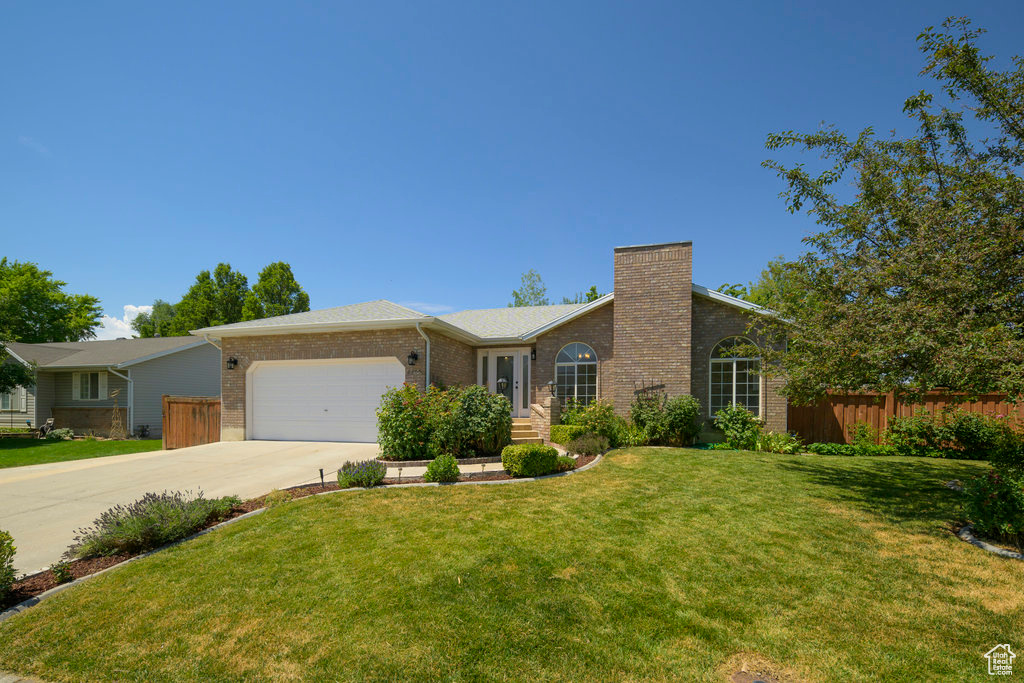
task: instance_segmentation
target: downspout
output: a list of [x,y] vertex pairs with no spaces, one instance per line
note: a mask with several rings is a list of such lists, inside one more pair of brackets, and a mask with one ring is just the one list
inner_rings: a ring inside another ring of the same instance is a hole
[[128,389],[128,436],[134,436],[134,382],[130,375],[131,371],[129,368],[127,376],[118,372],[112,367],[108,366],[107,371],[127,381]]
[[415,325],[416,330],[425,341],[425,353],[426,357],[425,362],[425,391],[428,391],[430,386],[430,356],[431,344],[429,336],[421,329],[421,323],[417,322]]
[[203,337],[204,340],[212,345],[213,345],[220,350],[222,350],[221,346],[219,345],[215,342],[211,340],[208,334],[204,334]]

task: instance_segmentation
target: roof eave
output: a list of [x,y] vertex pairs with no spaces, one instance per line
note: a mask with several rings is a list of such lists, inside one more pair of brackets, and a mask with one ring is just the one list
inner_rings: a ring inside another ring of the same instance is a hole
[[523,335],[519,338],[521,341],[532,342],[539,336],[607,304],[614,300],[614,292],[605,295],[583,306]]
[[714,301],[763,315],[774,316],[779,316],[776,312],[753,303],[692,283],[692,293]]
[[285,334],[369,330],[414,327],[417,323],[424,324],[434,322],[434,318],[427,316],[419,318],[361,321],[308,323],[284,325],[258,326],[225,329],[218,327],[212,327],[190,330],[190,334],[196,336],[204,336],[215,339],[230,337],[279,335]]
[[124,368],[136,365],[180,352],[200,347],[210,342],[204,339],[199,339],[194,343],[154,353],[144,356],[115,364],[105,364],[106,366],[118,368]]

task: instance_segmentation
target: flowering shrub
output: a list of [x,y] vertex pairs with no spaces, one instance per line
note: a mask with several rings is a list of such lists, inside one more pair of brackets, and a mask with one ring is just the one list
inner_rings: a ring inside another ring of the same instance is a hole
[[340,486],[344,488],[355,487],[363,487],[367,488],[381,484],[386,474],[386,465],[378,460],[366,460],[368,461],[350,462],[345,462],[338,471],[338,481]]
[[511,439],[511,406],[506,396],[490,394],[485,388],[475,385],[463,388],[456,387],[443,390],[433,387],[424,395],[414,385],[406,384],[402,387],[390,389],[384,394],[378,411],[378,442],[386,458],[396,460],[433,459],[441,453],[449,453],[459,457],[497,454]]
[[207,500],[200,491],[194,498],[190,492],[165,492],[161,494],[147,493],[140,499],[128,505],[117,505],[102,513],[91,526],[79,530],[74,542],[65,556],[85,558],[147,551],[187,537],[211,523],[227,517],[233,507],[241,502],[239,498],[232,496]]
[[965,499],[964,510],[966,516],[977,532],[984,536],[1013,545],[1024,551],[1024,479],[1011,476],[992,470],[965,483],[964,487]]
[[51,430],[45,434],[45,439],[48,440],[58,441],[67,440],[72,440],[74,436],[73,430],[69,428],[60,428]]
[[460,472],[456,458],[449,454],[442,454],[433,460],[427,467],[424,477],[425,481],[443,483],[459,481]]

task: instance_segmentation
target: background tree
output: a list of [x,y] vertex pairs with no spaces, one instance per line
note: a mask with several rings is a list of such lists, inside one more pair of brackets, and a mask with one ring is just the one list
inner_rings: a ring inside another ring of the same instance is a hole
[[139,314],[132,322],[132,328],[137,332],[139,337],[146,338],[157,336],[175,336],[174,324],[175,310],[173,305],[161,299],[156,299],[153,304],[152,311],[148,313],[144,312]]
[[186,335],[193,329],[241,321],[243,305],[249,290],[246,276],[231,269],[229,264],[219,263],[212,274],[207,270],[201,271],[193,284],[179,303],[174,306],[174,315],[171,327],[176,335]]
[[[922,73],[936,79],[950,98],[949,105],[936,108],[932,95],[922,92],[906,100],[904,111],[916,122],[917,132],[913,137],[879,139],[869,127],[852,140],[831,127],[807,134],[786,132],[768,136],[768,150],[793,148],[813,152],[833,165],[813,175],[803,165],[766,161],[789,185],[783,196],[791,213],[807,208],[824,230],[804,240],[813,249],[796,261],[787,275],[811,296],[802,303],[784,296],[776,307],[783,319],[758,317],[752,326],[789,346],[766,350],[767,372],[780,372],[786,379],[786,393],[798,400],[811,400],[829,389],[895,391],[913,397],[936,386],[976,394],[999,391],[1017,399],[1024,395],[1024,182],[1019,174],[1024,155],[1024,60],[1015,57],[1011,71],[991,70],[989,57],[981,55],[976,43],[982,32],[971,29],[967,19],[949,19],[940,31],[929,27],[917,38],[927,63]],[[844,203],[830,189],[852,176],[856,194]],[[964,123],[965,109],[980,123],[972,134]]]
[[296,280],[288,263],[276,262],[268,265],[261,271],[257,282],[245,298],[242,314],[243,321],[309,311],[309,297]]
[[3,257],[0,261],[0,340],[31,343],[79,341],[95,337],[95,330],[100,324],[101,310],[98,298],[85,294],[71,294],[64,291],[65,282],[54,279],[52,272],[40,269],[36,264],[11,261]]
[[747,285],[726,283],[719,287],[718,291],[773,310],[780,308],[785,300],[792,305],[805,305],[810,294],[802,282],[799,271],[802,266],[799,262],[788,262],[783,255],[768,262],[756,281],[750,281]]
[[596,285],[592,285],[586,292],[578,292],[572,297],[562,297],[562,304],[574,304],[589,303],[596,300],[604,294],[598,292]]
[[522,274],[520,289],[513,290],[512,294],[513,300],[507,306],[511,307],[549,305],[549,301],[546,296],[546,287],[536,270],[531,269]]

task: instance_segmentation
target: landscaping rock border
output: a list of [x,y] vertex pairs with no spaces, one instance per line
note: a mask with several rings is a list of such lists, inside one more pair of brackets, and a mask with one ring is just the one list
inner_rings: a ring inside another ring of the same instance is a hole
[[[63,591],[93,578],[199,537],[229,525],[265,512],[269,508],[263,507],[240,515],[203,530],[184,539],[130,558],[124,561],[96,572],[57,586],[0,612],[0,624],[12,617]],[[563,477],[587,470],[603,460],[604,453],[597,455],[592,461],[577,469],[534,477],[484,481],[463,481],[448,483],[418,483],[382,485],[368,489],[360,488],[348,488],[322,492],[309,497],[351,492],[369,491],[379,489],[425,487],[472,485],[500,485],[536,481],[558,477]]]
[[969,524],[960,529],[956,534],[960,539],[989,552],[1005,558],[1019,560],[1024,560],[1024,553],[1015,552],[986,542],[976,537],[973,533],[973,526]]
[[[398,460],[400,461],[377,459],[390,468],[427,467],[434,460]],[[496,456],[492,456],[472,458],[457,459],[457,463],[461,465],[484,464],[501,462],[501,455]]]

